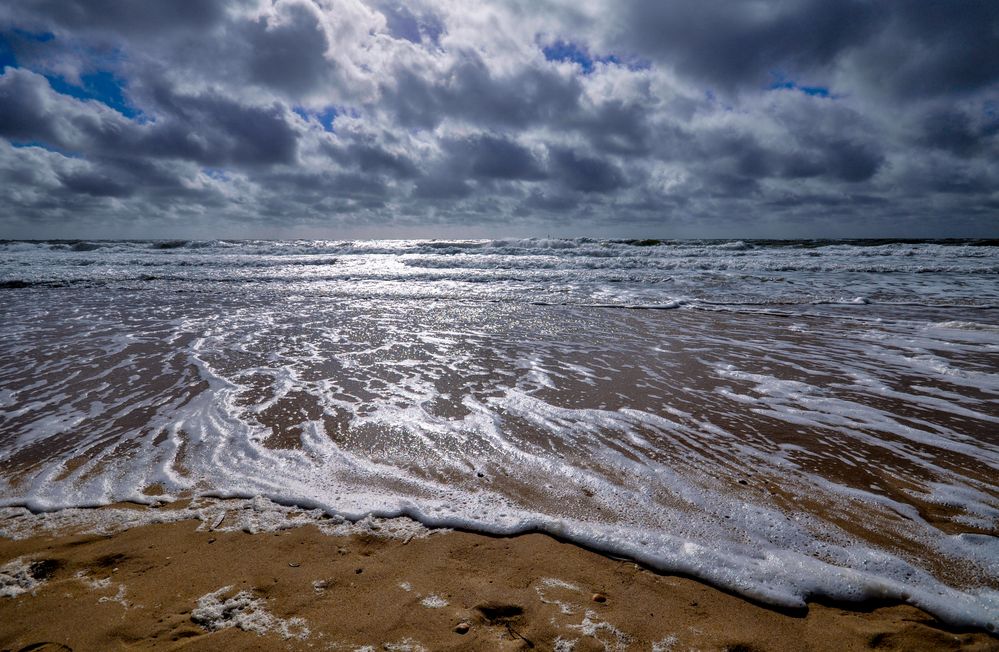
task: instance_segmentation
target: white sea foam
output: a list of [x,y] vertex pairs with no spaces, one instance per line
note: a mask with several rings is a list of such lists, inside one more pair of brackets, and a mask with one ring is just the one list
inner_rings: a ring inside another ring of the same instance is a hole
[[448,606],[448,601],[441,597],[436,595],[428,595],[421,599],[420,603],[423,607],[431,609],[439,609]]
[[31,560],[22,557],[11,560],[0,567],[0,598],[12,598],[33,591],[45,582],[37,578],[32,574]]
[[554,596],[559,593],[567,593],[573,597],[582,592],[579,586],[569,582],[556,578],[542,578],[538,583],[535,590],[541,603],[552,604],[558,607],[561,613],[569,615],[575,613],[578,604],[565,600],[561,600]]
[[192,621],[210,631],[215,631],[227,628],[236,628],[261,635],[274,631],[285,639],[308,639],[310,631],[305,621],[300,618],[283,619],[275,616],[267,610],[265,599],[256,598],[249,591],[240,591],[231,595],[233,586],[225,586],[198,599],[197,605],[191,612]]
[[578,630],[581,634],[600,642],[605,650],[609,652],[623,652],[629,648],[631,641],[631,637],[609,623],[598,619],[597,613],[591,610],[586,610],[582,622],[578,625],[568,625],[570,629]]
[[553,648],[554,652],[573,652],[579,639],[565,639],[557,636],[553,643]]
[[[954,623],[986,626],[998,619],[994,544],[999,508],[994,472],[999,469],[997,337],[994,325],[996,247],[931,243],[781,247],[751,243],[636,244],[582,240],[343,243],[150,243],[14,244],[0,263],[0,279],[50,283],[102,283],[83,290],[38,285],[6,290],[0,310],[0,506],[0,535],[18,537],[71,527],[110,532],[142,523],[197,518],[205,529],[259,532],[313,523],[332,535],[364,531],[406,540],[439,526],[503,534],[541,531],[666,570],[689,573],[761,600],[798,607],[811,597],[904,599]],[[183,510],[79,509],[124,500],[153,504],[191,494],[202,497]],[[680,307],[669,312],[620,310],[621,306]],[[133,281],[149,271],[180,280]],[[965,535],[945,534],[933,520],[943,519]]]
[[678,636],[671,634],[658,641],[653,643],[651,652],[672,652],[675,648],[675,646],[678,642]]
[[[330,516],[320,509],[306,509],[278,504],[259,495],[251,499],[220,499],[209,497],[194,498],[187,506],[165,509],[143,509],[124,507],[107,507],[99,509],[67,508],[35,513],[23,507],[0,507],[0,537],[17,540],[59,532],[73,531],[106,536],[144,525],[198,521],[197,529],[249,533],[275,532],[310,525],[329,536],[349,536],[358,534],[407,541],[445,532],[447,528],[431,529],[408,517],[381,518],[368,515],[356,521],[349,521],[336,514]],[[218,526],[212,526],[221,513],[228,517]]]

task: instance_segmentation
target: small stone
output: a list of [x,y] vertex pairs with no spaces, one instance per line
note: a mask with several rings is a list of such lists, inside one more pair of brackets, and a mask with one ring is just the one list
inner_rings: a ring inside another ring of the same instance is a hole
[[457,634],[462,635],[466,634],[470,629],[470,625],[466,622],[461,622],[453,629]]
[[601,593],[596,593],[592,595],[591,600],[598,603],[605,603],[607,600],[607,596]]
[[289,562],[289,566],[293,568],[297,568],[301,566],[302,565],[298,562]]

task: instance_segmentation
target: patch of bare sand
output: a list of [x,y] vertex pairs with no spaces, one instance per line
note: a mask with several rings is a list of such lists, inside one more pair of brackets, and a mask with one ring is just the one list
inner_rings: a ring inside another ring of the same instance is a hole
[[328,536],[312,525],[267,533],[196,531],[199,520],[139,526],[107,536],[71,534],[0,541],[0,564],[37,574],[16,596],[0,598],[0,650],[111,650],[115,649],[254,650],[292,649],[311,650],[657,650],[865,650],[872,649],[937,650],[999,650],[999,641],[986,633],[953,631],[914,607],[869,605],[850,608],[812,604],[806,613],[788,614],[762,607],[690,579],[661,575],[537,534],[502,539],[454,531],[406,540],[381,538],[372,535]]

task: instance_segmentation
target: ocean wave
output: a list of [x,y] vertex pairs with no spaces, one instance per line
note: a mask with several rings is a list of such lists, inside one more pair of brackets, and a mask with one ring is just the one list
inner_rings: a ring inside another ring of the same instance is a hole
[[668,304],[677,298],[723,304],[812,304],[864,297],[875,305],[999,305],[999,241],[876,241],[644,240],[602,240],[587,238],[510,238],[489,240],[290,240],[158,240],[112,241],[98,240],[0,241],[0,279],[6,289],[63,285],[149,287],[155,283],[189,283],[202,289],[259,283],[275,288],[372,296],[465,298],[474,301],[552,301],[588,305]]
[[787,258],[825,256],[836,258],[910,258],[916,256],[999,259],[999,240],[963,240],[836,241],[710,240],[600,240],[588,238],[561,239],[555,238],[529,238],[523,239],[467,240],[401,240],[345,241],[310,240],[282,241],[250,240],[151,240],[117,241],[94,240],[0,241],[0,251],[11,252],[45,251],[71,253],[98,251],[106,252],[145,251],[176,255],[221,253],[227,255],[305,255],[326,253],[352,255],[462,254],[471,255],[481,254],[515,256],[547,255],[582,256],[708,257],[749,255],[764,258],[771,254]]

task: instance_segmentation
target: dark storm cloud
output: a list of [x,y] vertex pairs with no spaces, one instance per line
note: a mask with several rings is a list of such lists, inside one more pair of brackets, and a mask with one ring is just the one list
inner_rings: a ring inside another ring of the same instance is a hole
[[536,209],[548,212],[563,213],[576,209],[580,203],[575,197],[562,194],[556,194],[550,195],[535,191],[525,201],[523,205],[527,210],[523,214],[530,214],[530,209]]
[[225,15],[226,7],[232,3],[222,0],[173,0],[169,2],[147,2],[139,3],[128,0],[35,0],[20,7],[13,8],[14,17],[30,25],[71,30],[112,30],[132,34],[143,34],[177,29],[190,30],[201,30],[217,24]]
[[766,85],[772,72],[789,69],[810,71],[830,63],[845,49],[865,41],[883,19],[875,3],[864,0],[802,0],[786,2],[730,2],[726,0],[648,0],[623,3],[624,30],[619,37],[621,41],[686,73],[715,85],[730,88],[746,84]]
[[363,142],[354,142],[342,147],[328,146],[331,156],[342,164],[348,166],[355,166],[361,171],[373,174],[384,174],[401,179],[408,179],[419,175],[418,167],[412,160],[404,155],[390,151],[382,147],[376,142]]
[[536,231],[667,233],[673,224],[704,235],[750,235],[763,222],[834,236],[836,224],[873,233],[918,227],[920,232],[995,234],[999,177],[999,4],[989,1],[764,0],[748,3],[700,0],[528,4],[515,0],[479,4],[445,0],[246,0],[214,1],[40,0],[0,6],[0,226],[6,235],[30,235],[39,224],[117,233],[121,223],[167,229],[235,229],[237,233],[268,235],[279,229],[379,226],[398,220],[409,228],[423,219],[429,236],[439,227],[533,226]]
[[213,95],[183,96],[163,87],[155,92],[165,115],[155,123],[141,124],[127,118],[96,101],[81,101],[55,92],[44,77],[28,71],[9,69],[0,79],[0,134],[12,140],[45,143],[63,150],[94,155],[129,155],[186,159],[210,165],[233,164],[237,165],[291,163],[295,159],[297,134],[287,122],[280,106],[244,106],[226,98]]
[[437,45],[445,26],[437,15],[429,11],[416,11],[402,2],[396,0],[376,3],[376,7],[384,15],[389,33],[396,38],[402,38],[414,43],[420,43],[424,40]]
[[828,82],[837,65],[846,65],[864,81],[901,96],[933,95],[973,91],[995,83],[999,77],[999,4],[988,0],[963,0],[955,3],[915,0],[881,3],[868,0],[798,0],[734,3],[723,0],[646,0],[623,4],[623,30],[613,38],[627,46],[712,86],[728,89],[765,86],[787,74],[809,76],[813,81]]
[[546,176],[541,163],[529,149],[507,138],[486,134],[473,137],[453,140],[446,143],[445,147],[450,157],[449,166],[455,175],[464,171],[478,178],[516,180],[540,180]]
[[433,174],[418,181],[413,192],[413,196],[418,198],[435,200],[440,199],[458,199],[467,197],[472,194],[472,187],[466,181],[448,174]]
[[126,185],[116,180],[98,173],[90,172],[82,172],[69,174],[60,178],[63,186],[72,192],[81,193],[101,197],[126,197],[134,193],[134,186]]
[[195,96],[173,95],[170,100],[176,111],[166,117],[162,127],[153,126],[139,145],[149,147],[151,155],[184,158],[211,165],[291,164],[296,158],[298,133],[289,123],[286,109],[279,103],[267,105],[247,106],[215,94],[204,94]]
[[824,166],[834,178],[847,182],[853,183],[867,181],[876,173],[883,162],[883,157],[867,144],[844,140],[836,140],[827,143]]
[[312,90],[334,65],[324,57],[328,44],[325,33],[321,27],[316,13],[305,5],[292,5],[277,19],[264,18],[258,21],[248,21],[245,26],[246,32],[245,37],[248,48],[248,66],[253,80],[281,91],[298,94]]
[[590,135],[594,146],[603,152],[625,156],[643,156],[651,151],[656,138],[652,138],[653,126],[649,123],[650,107],[640,102],[625,102],[613,100],[603,104],[590,113],[582,116],[576,121],[576,127]]
[[381,204],[387,189],[385,183],[376,177],[353,173],[331,173],[321,172],[303,173],[281,172],[264,175],[261,180],[273,189],[281,189],[287,192],[289,203],[315,204],[320,203],[331,195],[346,199],[372,201]]
[[561,75],[547,67],[535,67],[523,69],[510,76],[497,75],[476,51],[464,49],[456,53],[455,61],[443,75],[434,77],[419,69],[405,68],[397,71],[394,77],[385,81],[382,90],[385,110],[392,111],[402,125],[431,129],[448,118],[460,119],[491,128],[521,129],[540,123],[558,122],[578,110],[582,88],[578,79]]
[[580,154],[570,149],[557,148],[551,152],[553,166],[562,182],[571,189],[589,193],[607,193],[621,188],[625,183],[623,175],[618,167],[608,161],[593,157]]
[[869,180],[878,170],[884,158],[872,145],[860,140],[852,140],[834,136],[818,139],[811,134],[804,134],[796,140],[794,149],[785,149],[778,146],[767,147],[762,145],[751,135],[741,133],[703,134],[700,140],[706,147],[704,160],[712,167],[749,180],[760,180],[768,178],[796,179],[822,177],[853,183]]
[[963,158],[970,157],[985,152],[991,155],[999,154],[999,137],[999,119],[982,115],[977,117],[962,111],[941,107],[930,111],[922,117],[919,125],[920,133],[920,141],[930,147],[948,151]]
[[862,65],[869,66],[866,73],[877,83],[885,84],[899,96],[942,95],[967,93],[995,84],[999,78],[999,4],[990,0],[963,0],[959,2],[934,2],[922,0],[905,0],[887,4],[882,10],[886,12],[880,39],[870,39],[857,56]]
[[8,68],[0,79],[0,135],[12,140],[44,142],[56,146],[63,146],[74,139],[73,135],[77,131],[75,122],[86,121],[85,127],[98,128],[101,121],[98,115],[87,121],[85,112],[51,111],[48,83],[43,77],[29,72]]

